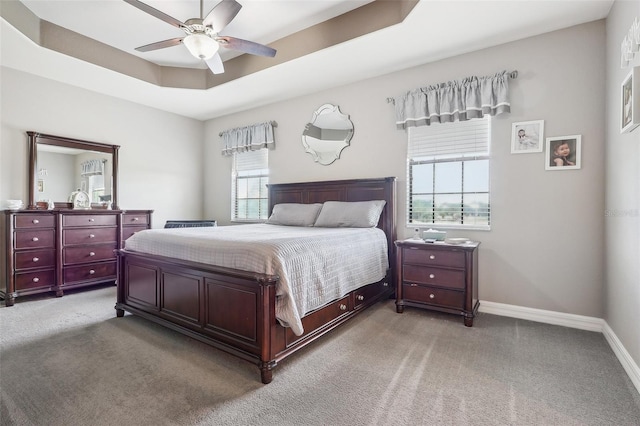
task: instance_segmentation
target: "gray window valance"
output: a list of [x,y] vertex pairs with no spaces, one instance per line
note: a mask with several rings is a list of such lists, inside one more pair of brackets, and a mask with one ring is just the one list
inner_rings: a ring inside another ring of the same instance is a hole
[[412,90],[403,95],[393,99],[395,106],[397,129],[429,125],[435,122],[441,123],[468,120],[474,118],[480,118],[487,114],[494,115],[510,112],[510,106],[508,80],[510,75],[517,75],[517,73],[508,73],[504,71],[491,76],[479,77],[472,76],[459,81],[452,81]]
[[273,122],[265,122],[243,127],[236,128],[224,131],[220,133],[223,145],[222,154],[226,156],[232,155],[237,152],[242,152],[258,150],[262,148],[273,148],[275,144],[274,139],[274,133],[273,129],[277,124]]

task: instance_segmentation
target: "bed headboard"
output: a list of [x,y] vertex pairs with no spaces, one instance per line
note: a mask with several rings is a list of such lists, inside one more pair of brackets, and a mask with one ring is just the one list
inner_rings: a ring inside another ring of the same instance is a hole
[[269,184],[269,214],[271,213],[275,204],[284,203],[321,203],[327,201],[356,201],[385,200],[386,203],[377,226],[386,233],[389,253],[389,262],[393,272],[395,263],[394,248],[394,243],[396,239],[396,219],[395,215],[396,181],[395,177],[344,180],[275,184]]

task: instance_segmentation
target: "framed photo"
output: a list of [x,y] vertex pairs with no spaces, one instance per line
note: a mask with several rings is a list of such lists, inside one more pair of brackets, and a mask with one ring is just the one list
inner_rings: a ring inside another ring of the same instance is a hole
[[45,184],[43,179],[38,179],[37,182],[37,191],[40,192],[44,192]]
[[581,169],[581,135],[569,135],[571,136],[551,137],[546,139],[545,169],[559,171]]
[[634,67],[628,75],[626,76],[621,85],[621,133],[629,132],[636,128],[640,123],[640,67]]
[[544,120],[538,120],[536,121],[518,122],[512,124],[511,154],[529,153],[542,152],[543,148]]

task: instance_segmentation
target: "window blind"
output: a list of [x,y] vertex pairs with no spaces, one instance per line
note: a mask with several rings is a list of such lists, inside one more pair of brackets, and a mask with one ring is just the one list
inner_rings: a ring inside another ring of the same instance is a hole
[[410,127],[408,131],[409,140],[408,151],[408,158],[415,161],[459,158],[462,159],[487,158],[489,153],[490,116],[480,119],[475,119],[453,123],[434,124],[430,126]]
[[260,150],[253,151],[239,152],[234,154],[235,165],[234,169],[237,174],[241,176],[248,176],[262,174],[266,174],[268,171],[268,149],[258,149]]

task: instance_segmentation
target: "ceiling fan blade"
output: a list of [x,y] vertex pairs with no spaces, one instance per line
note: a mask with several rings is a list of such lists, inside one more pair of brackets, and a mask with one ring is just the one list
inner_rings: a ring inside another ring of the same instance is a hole
[[179,28],[187,26],[182,22],[142,2],[137,0],[123,0],[127,3],[155,17],[161,20]]
[[205,61],[210,70],[215,74],[220,74],[224,73],[224,68],[222,60],[218,52],[213,57]]
[[234,0],[223,0],[213,8],[203,20],[203,25],[212,27],[214,32],[217,33],[227,26],[236,16],[242,7],[243,6]]
[[142,46],[135,49],[137,51],[144,52],[156,50],[169,47],[175,46],[181,44],[184,38],[185,37],[178,37],[180,38],[175,38],[157,42]]
[[224,47],[246,53],[262,56],[274,57],[276,53],[276,50],[267,46],[257,43],[245,40],[227,36],[219,36],[214,38]]

